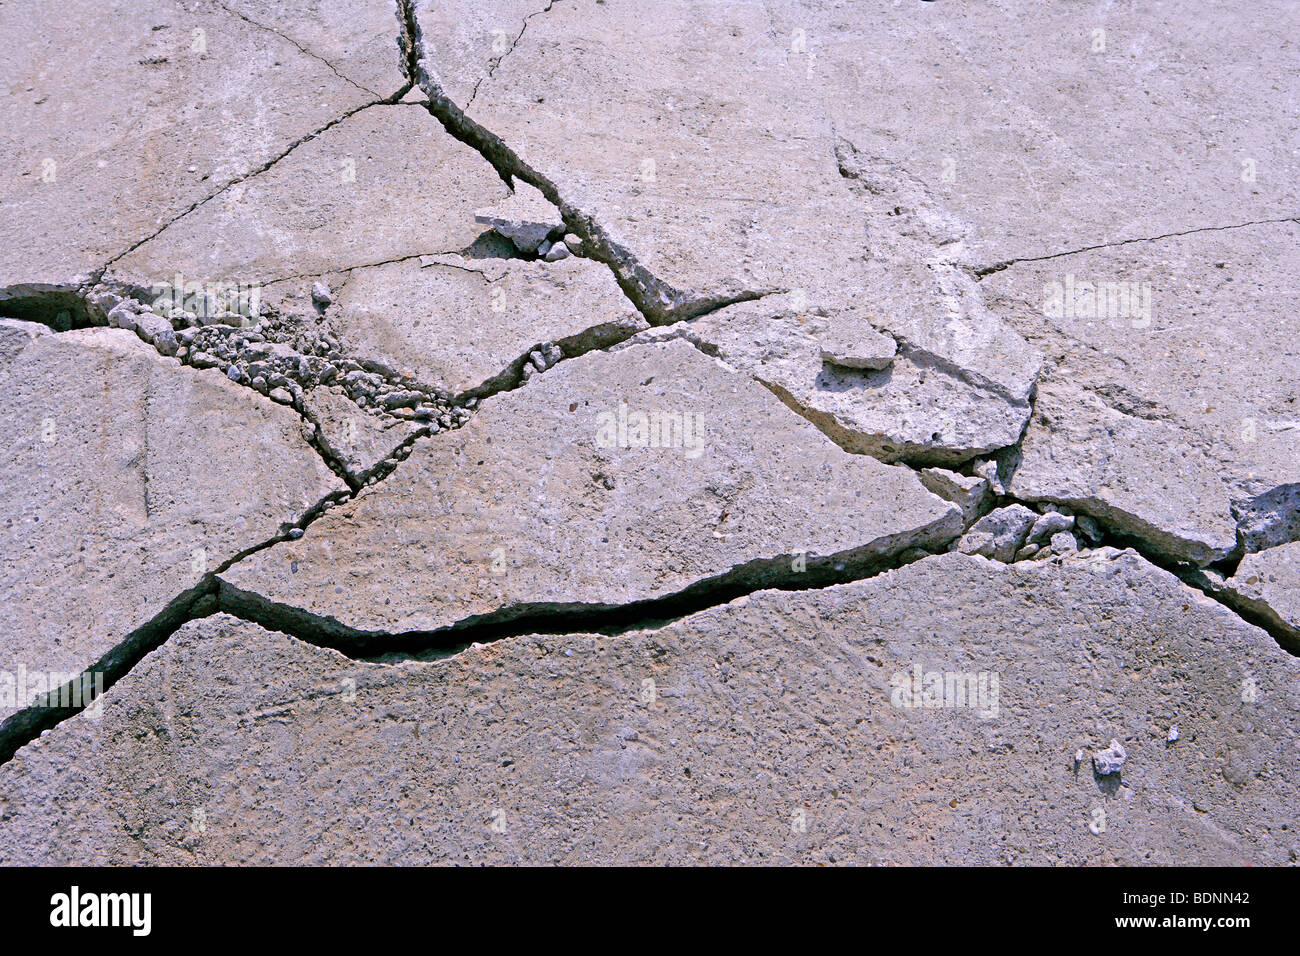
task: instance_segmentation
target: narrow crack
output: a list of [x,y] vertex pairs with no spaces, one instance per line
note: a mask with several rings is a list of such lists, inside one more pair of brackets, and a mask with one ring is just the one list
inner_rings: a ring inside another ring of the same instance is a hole
[[1151,237],[1132,238],[1090,245],[1075,249],[1037,256],[1018,257],[994,263],[986,266],[972,268],[972,274],[978,279],[1003,270],[1018,263],[1025,262],[1044,261],[1101,249],[1118,247],[1131,244],[1157,241],[1209,232],[1228,231],[1262,225],[1289,223],[1300,223],[1300,217],[1285,217],[1284,218],[1261,220],[1229,225],[1204,227],[1169,233]]
[[389,97],[364,103],[344,112],[318,128],[290,142],[281,152],[259,165],[237,176],[206,196],[194,202],[159,226],[154,231],[135,241],[95,270],[83,288],[88,289],[98,284],[113,266],[197,210],[237,185],[266,172],[302,145],[314,139],[360,112],[371,107],[395,105],[410,89],[409,84]]
[[550,12],[557,0],[549,0],[546,7],[526,15],[519,31],[508,49],[492,62],[486,74],[477,79],[466,104],[466,109],[470,108],[473,104],[481,84],[486,80],[490,80],[503,62],[512,54],[524,35],[530,22],[535,17]]
[[310,57],[320,62],[328,68],[340,79],[371,96],[378,97],[383,95],[358,83],[338,70],[333,63],[326,58],[312,51],[297,41],[271,26],[257,21],[238,11],[231,8],[221,0],[214,0],[215,4],[230,14],[257,28],[273,34],[292,45],[305,55]]

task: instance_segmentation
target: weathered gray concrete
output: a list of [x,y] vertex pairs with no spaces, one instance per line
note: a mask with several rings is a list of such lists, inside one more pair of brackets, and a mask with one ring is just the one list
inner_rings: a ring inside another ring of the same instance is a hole
[[0,604],[4,609],[0,649],[0,673],[80,672],[221,563],[279,533],[330,492],[344,487],[305,441],[299,416],[235,385],[217,371],[196,371],[162,356],[124,330],[101,329],[38,336],[0,366],[0,419],[7,423],[0,475],[5,517],[0,549]]
[[846,453],[786,409],[762,387],[680,341],[567,360],[522,388],[490,398],[467,426],[417,442],[411,457],[380,486],[315,522],[303,538],[260,552],[221,575],[234,589],[362,631],[423,631],[528,612],[607,607],[669,596],[710,581],[772,582],[837,566],[864,566],[914,546],[941,547],[960,532],[959,508],[932,495],[910,471]]
[[[14,709],[17,673],[69,675],[116,647],[108,695],[78,716],[32,708],[0,722],[0,862],[368,862],[1293,864],[1298,697],[1300,182],[1295,4],[920,2],[642,0],[147,0],[121,8],[78,3],[0,6],[0,167],[0,494],[9,504],[0,556],[0,709]],[[932,709],[891,702],[891,678],[913,668],[999,680],[999,700]]]
[[[285,39],[242,20],[217,4],[143,0],[123,5],[6,4],[0,12],[0,36],[5,37],[6,55],[0,69],[0,126],[15,132],[0,145],[0,162],[8,172],[0,186],[0,297],[34,288],[73,288],[130,248],[228,184],[254,173],[302,138],[347,111],[376,99]],[[396,92],[399,81],[380,95]]]
[[[366,664],[223,616],[187,626],[110,693],[99,718],[75,717],[0,767],[0,859],[49,862],[286,863],[573,863],[1288,864],[1296,861],[1297,664],[1270,637],[1133,555],[1111,552],[1093,560],[1007,566],[958,554],[927,560],[864,582],[805,593],[765,592],[654,630],[604,637],[581,634],[519,637],[434,663]],[[914,667],[923,672],[985,675],[976,706],[929,707],[910,696]],[[1128,755],[1118,774],[1096,776],[1089,757],[1114,739]]]
[[[1171,556],[1202,563],[1225,556],[1236,547],[1241,508],[1273,514],[1271,521],[1257,516],[1259,525],[1286,524],[1297,508],[1292,496],[1274,491],[1300,483],[1300,415],[1294,386],[1299,359],[1294,316],[1300,296],[1300,223],[1289,223],[1209,232],[1015,265],[982,280],[995,306],[1049,361],[1010,488],[1017,497],[1069,502],[1151,540]],[[1251,550],[1288,540],[1283,536],[1262,534]]]

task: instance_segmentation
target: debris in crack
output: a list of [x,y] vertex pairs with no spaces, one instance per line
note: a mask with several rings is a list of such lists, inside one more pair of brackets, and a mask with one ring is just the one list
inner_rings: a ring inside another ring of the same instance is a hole
[[[231,587],[362,632],[428,632],[534,608],[621,606],[677,594],[703,581],[754,588],[829,572],[854,574],[915,546],[937,552],[960,532],[959,509],[928,492],[909,470],[846,454],[753,382],[678,342],[610,353],[596,351],[563,363],[526,388],[486,399],[466,429],[416,441],[409,460],[373,492],[335,510],[299,541],[260,553],[222,576]],[[801,493],[789,495],[790,481],[798,481]]]
[[462,425],[470,413],[441,391],[401,375],[374,359],[356,359],[342,352],[338,339],[261,304],[257,291],[227,291],[228,299],[211,292],[190,296],[164,283],[154,287],[151,305],[133,296],[151,297],[142,291],[98,285],[77,301],[84,328],[103,324],[133,332],[164,356],[173,356],[193,368],[219,370],[233,383],[255,390],[280,404],[292,406],[310,427],[308,439],[329,466],[355,488],[364,483],[372,470],[414,432],[429,433]]
[[665,863],[1294,864],[1300,537],[1296,314],[1300,245],[1284,83],[1241,83],[1289,60],[1282,0],[1245,6],[1189,32],[1169,5],[1121,5],[1087,43],[1071,5],[1053,0],[994,17],[964,4],[717,3],[619,0],[460,0],[183,4],[150,1],[115,10],[0,4],[0,31],[15,66],[0,111],[17,144],[0,200],[0,498],[0,599],[0,863]]
[[1012,562],[1024,544],[1038,516],[1024,505],[1015,504],[996,509],[975,522],[959,541],[957,547],[962,553],[976,554],[1006,563]]
[[[0,599],[5,609],[6,629],[0,637],[0,674],[28,673],[52,684],[51,674],[76,675],[159,614],[177,596],[197,586],[222,559],[284,532],[317,502],[344,494],[347,489],[309,445],[298,416],[249,393],[218,372],[182,367],[123,330],[100,327],[26,336],[13,319],[6,321],[0,373],[0,418],[9,424],[7,453],[0,464],[6,514],[0,536]],[[6,709],[25,706],[11,683]]]

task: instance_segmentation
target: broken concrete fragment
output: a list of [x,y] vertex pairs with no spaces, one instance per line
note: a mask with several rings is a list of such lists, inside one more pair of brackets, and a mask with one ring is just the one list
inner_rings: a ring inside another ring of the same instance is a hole
[[992,497],[987,479],[977,476],[968,476],[938,468],[924,468],[918,473],[921,481],[930,491],[949,501],[955,502],[962,510],[963,520],[968,524],[974,522],[981,514]]
[[1038,517],[1034,512],[1020,504],[1014,504],[1003,508],[996,509],[974,523],[957,544],[957,549],[963,553],[979,555],[1006,563],[1013,561],[1018,550],[1025,544],[1026,538]]
[[1266,621],[1281,641],[1294,652],[1300,652],[1300,542],[1293,542],[1259,552],[1245,555],[1233,576],[1222,584],[1233,605],[1249,611]]
[[837,323],[819,337],[822,360],[845,368],[877,370],[887,368],[893,361],[898,348],[893,338],[872,328],[861,328],[852,332],[847,331],[844,325]]
[[[1105,561],[1000,565],[949,553],[868,580],[816,591],[767,591],[655,628],[604,636],[579,633],[525,636],[468,649],[448,661],[369,664],[222,615],[187,625],[107,694],[99,720],[77,716],[36,740],[0,769],[0,862],[33,864],[736,863],[986,864],[1077,865],[1285,865],[1300,851],[1293,816],[1300,794],[1294,768],[1299,665],[1262,632],[1128,551]],[[1098,739],[1126,740],[1123,788],[1113,800],[1086,762]],[[927,699],[912,681],[917,672],[967,680],[971,694]],[[1185,733],[1175,749],[1166,746],[1164,729],[1174,714]],[[1086,824],[1104,804],[1107,832],[1095,835]],[[1258,682],[1249,704],[1242,701],[1242,674]],[[1078,752],[1076,773],[1062,773],[1061,756]],[[1130,674],[1159,675],[1160,694]],[[789,819],[807,823],[792,839]],[[202,808],[203,832],[190,825]]]
[[[956,536],[961,526],[958,509],[928,493],[910,471],[845,453],[750,380],[678,341],[609,353],[596,352],[561,364],[526,388],[493,396],[462,429],[417,442],[409,459],[371,493],[332,510],[300,541],[257,553],[222,576],[236,599],[258,614],[288,607],[359,632],[425,630],[576,609],[599,609],[729,585],[747,586],[843,573],[884,561],[909,547],[936,549]],[[354,639],[382,651],[383,637]]]
[[875,326],[858,307],[820,313],[798,313],[775,299],[734,305],[692,321],[643,333],[642,340],[682,337],[737,369],[754,376],[796,412],[809,420],[846,450],[890,461],[953,466],[1017,441],[1031,410],[1027,400],[1009,400],[1005,395],[970,382],[924,357],[901,352],[886,370],[858,369],[827,364],[822,355],[821,339],[830,335],[857,337],[871,334]]
[[332,303],[333,299],[329,286],[319,280],[312,284],[311,291],[311,298],[314,304],[321,308],[327,307]]
[[1079,550],[1078,543],[1074,535],[1067,531],[1061,531],[1051,535],[1049,547],[1052,553],[1058,555],[1064,555],[1071,554]]
[[1127,759],[1127,753],[1123,746],[1116,740],[1112,739],[1107,749],[1094,752],[1092,756],[1094,768],[1099,775],[1106,776],[1119,773],[1121,768]]
[[1028,541],[1032,543],[1041,543],[1052,538],[1058,532],[1068,531],[1074,527],[1075,518],[1055,511],[1048,511],[1036,520],[1028,536]]
[[[1277,547],[1300,539],[1300,481],[1289,482],[1269,488],[1269,481],[1252,481],[1245,484],[1256,492],[1249,498],[1232,502],[1232,514],[1237,520],[1238,534],[1244,551],[1249,553]],[[1268,490],[1257,491],[1262,486]],[[1300,423],[1296,423],[1296,428],[1300,430]]]
[[565,357],[616,343],[648,326],[621,293],[607,267],[577,257],[549,264],[512,259],[467,259],[455,254],[355,270],[326,320],[349,352],[376,360],[446,394],[465,398],[515,386],[527,353],[542,342],[553,343]]
[[345,488],[301,437],[298,416],[229,381],[220,371],[200,372],[165,358],[124,330],[98,329],[39,336],[0,367],[0,420],[8,423],[9,449],[0,462],[6,519],[0,543],[0,599],[8,620],[0,646],[0,672],[76,672],[85,668],[225,560],[274,536],[327,494]]

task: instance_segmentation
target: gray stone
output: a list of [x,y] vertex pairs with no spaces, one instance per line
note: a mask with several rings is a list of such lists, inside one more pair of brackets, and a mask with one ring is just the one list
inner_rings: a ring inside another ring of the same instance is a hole
[[1028,536],[1028,541],[1034,543],[1041,543],[1046,540],[1053,538],[1056,533],[1073,529],[1075,522],[1075,518],[1055,511],[1047,511],[1039,518],[1035,522]]
[[1112,739],[1108,748],[1094,752],[1092,756],[1094,768],[1099,775],[1105,776],[1119,773],[1121,768],[1127,759],[1127,753],[1124,747],[1116,740]]
[[1017,552],[1023,545],[1038,516],[1019,503],[993,510],[976,522],[961,538],[956,547],[964,554],[975,554],[1007,563],[1013,560]]
[[1076,527],[1089,542],[1093,544],[1100,543],[1103,537],[1103,534],[1099,526],[1094,519],[1086,515],[1077,515],[1075,519]]
[[1061,555],[1065,555],[1073,553],[1079,550],[1078,543],[1073,534],[1067,531],[1061,531],[1051,535],[1050,542],[1050,549],[1053,554]]

